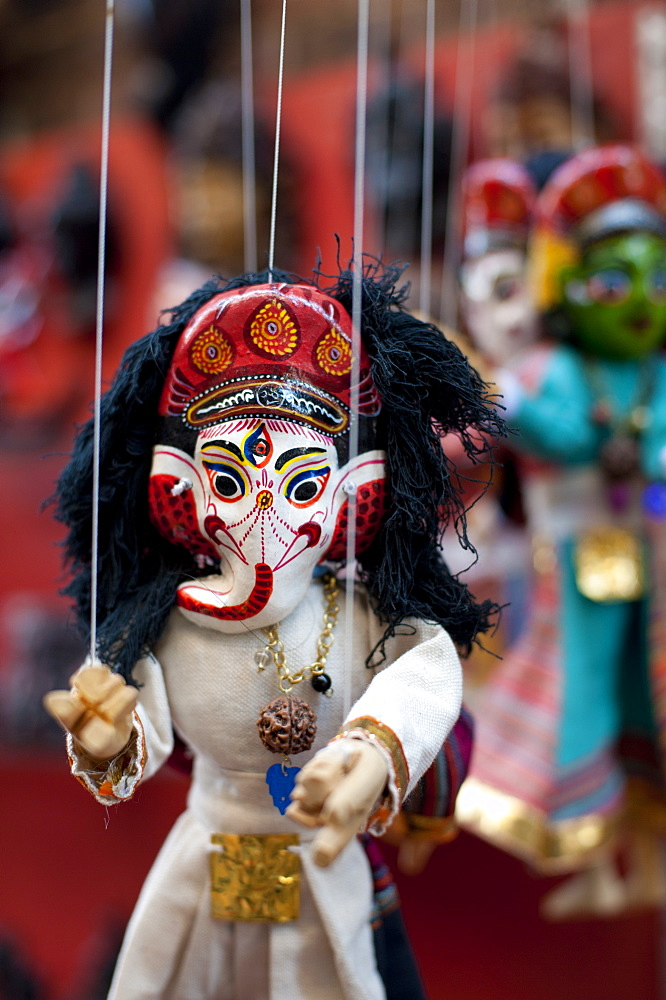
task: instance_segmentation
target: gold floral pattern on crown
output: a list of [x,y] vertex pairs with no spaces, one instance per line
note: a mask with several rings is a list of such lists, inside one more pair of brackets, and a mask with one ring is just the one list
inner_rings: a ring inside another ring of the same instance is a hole
[[316,346],[315,351],[316,360],[321,369],[330,375],[341,376],[349,373],[352,366],[352,352],[348,342],[335,328],[331,329],[321,337]]
[[219,374],[229,367],[233,361],[234,353],[232,346],[224,334],[212,324],[193,341],[190,355],[192,363],[198,370],[206,374]]
[[298,329],[288,310],[284,305],[274,298],[261,307],[255,314],[251,322],[249,331],[250,337],[254,345],[264,352],[282,357],[291,356],[298,346],[299,340]]

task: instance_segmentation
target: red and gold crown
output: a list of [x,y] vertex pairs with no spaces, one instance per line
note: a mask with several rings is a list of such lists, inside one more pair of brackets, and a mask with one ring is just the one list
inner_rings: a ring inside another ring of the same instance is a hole
[[587,149],[571,158],[555,171],[540,195],[538,205],[538,222],[561,236],[570,238],[580,245],[623,231],[638,230],[653,231],[666,236],[666,178],[660,169],[632,147],[623,145],[610,145]]
[[511,246],[525,247],[531,222],[536,193],[531,177],[522,165],[508,158],[497,158],[479,161],[468,168],[463,178],[463,245],[465,258],[476,257],[491,250]]
[[[333,436],[346,432],[349,422],[352,368],[352,319],[336,300],[309,285],[276,283],[244,287],[217,295],[194,315],[183,332],[174,353],[159,406],[161,416],[179,416],[189,427],[197,429],[232,419],[270,416],[312,426]],[[358,408],[360,415],[372,417],[380,411],[380,401],[371,378],[369,357],[361,344],[358,372]]]

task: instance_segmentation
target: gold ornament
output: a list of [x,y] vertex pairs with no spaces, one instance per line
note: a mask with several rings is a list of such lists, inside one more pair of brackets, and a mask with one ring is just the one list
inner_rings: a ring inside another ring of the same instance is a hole
[[213,849],[210,855],[211,885],[211,913],[213,918],[233,922],[240,921],[281,923],[297,919],[299,914],[300,858],[292,849],[299,844],[299,836],[294,834],[263,835],[215,834],[211,838]]
[[538,871],[546,875],[563,874],[590,864],[592,859],[605,857],[615,844],[618,831],[619,819],[594,813],[560,820],[552,820],[541,810],[513,796],[486,785],[473,777],[468,777],[462,785],[456,804],[456,818],[461,827],[472,830],[476,835],[526,860]]
[[577,539],[574,556],[576,583],[581,594],[596,603],[636,601],[643,596],[645,589],[644,553],[640,539],[632,532],[620,528],[606,527],[585,532]]

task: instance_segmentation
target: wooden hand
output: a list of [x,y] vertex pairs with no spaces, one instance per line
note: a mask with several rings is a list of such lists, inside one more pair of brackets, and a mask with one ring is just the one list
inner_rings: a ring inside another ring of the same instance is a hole
[[133,723],[132,714],[138,699],[137,689],[125,684],[124,679],[104,666],[96,665],[79,669],[70,679],[70,690],[51,691],[44,696],[43,702],[46,709],[81,745],[86,753],[95,761],[107,760],[114,757],[124,749],[130,738]]
[[322,827],[313,843],[313,857],[316,864],[325,868],[335,859],[346,845],[366,824],[372,809],[385,787],[388,776],[387,764],[381,752],[370,744],[358,739],[351,738],[337,741],[303,767],[297,776],[291,804],[286,812],[289,817],[311,828]]

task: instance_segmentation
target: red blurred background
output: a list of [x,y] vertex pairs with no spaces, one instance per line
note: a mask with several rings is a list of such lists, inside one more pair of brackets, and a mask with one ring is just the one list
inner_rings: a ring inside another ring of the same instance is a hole
[[[71,2],[0,5],[4,41],[0,53],[0,193],[12,231],[0,255],[0,692],[3,753],[0,768],[4,804],[0,835],[0,935],[38,992],[23,994],[50,1000],[92,1000],[152,859],[184,801],[187,782],[175,773],[163,773],[140,790],[133,802],[107,812],[89,798],[68,773],[58,734],[39,716],[39,691],[64,678],[78,654],[74,645],[58,658],[65,617],[57,526],[43,506],[65,457],[75,423],[85,418],[92,389],[93,350],[84,265],[74,275],[61,269],[55,222],[76,165],[85,164],[94,178],[99,164],[100,46],[103,4]],[[438,850],[424,876],[399,879],[406,919],[431,1000],[561,1000],[655,999],[664,995],[661,914],[652,911],[616,920],[553,925],[541,920],[537,904],[554,882],[532,876],[520,863],[467,835]],[[185,255],[173,167],[174,153],[192,141],[185,98],[180,120],[155,81],[158,60],[173,67],[165,21],[138,25],[130,19],[122,27],[110,149],[110,203],[115,249],[109,272],[104,369],[108,378],[126,345],[156,323],[159,308],[174,304],[192,272],[186,269],[175,282],[168,266]],[[278,228],[276,263],[308,275],[319,248],[324,270],[335,270],[339,234],[343,261],[351,254],[355,78],[353,3],[308,5],[295,1],[290,9],[292,50],[284,92],[282,221]],[[508,102],[499,85],[526,48],[544,11],[524,1],[487,11],[473,40],[456,33],[456,11],[445,13],[436,52],[436,96],[442,116],[455,117],[456,60],[474,61],[469,159],[500,151]],[[610,138],[641,139],[639,78],[635,43],[637,18],[653,4],[602,2],[591,5],[590,26],[593,79]],[[256,99],[270,148],[277,50],[275,4],[257,4]],[[209,77],[238,74],[235,20],[216,24],[221,44],[205,57]],[[418,4],[404,3],[399,64],[416,78],[422,73],[423,49],[417,29],[405,27]],[[412,249],[384,245],[377,204],[368,198],[366,250],[411,257]],[[17,305],[16,281],[31,309],[31,322],[2,318]],[[265,192],[259,191],[260,260],[264,260]],[[371,88],[380,86],[384,69],[375,59],[371,66]],[[242,259],[230,252],[224,270],[243,270]],[[162,46],[151,46],[150,27],[161,29]],[[161,95],[160,113],[151,108],[146,93]],[[211,267],[204,253],[196,266]]]

